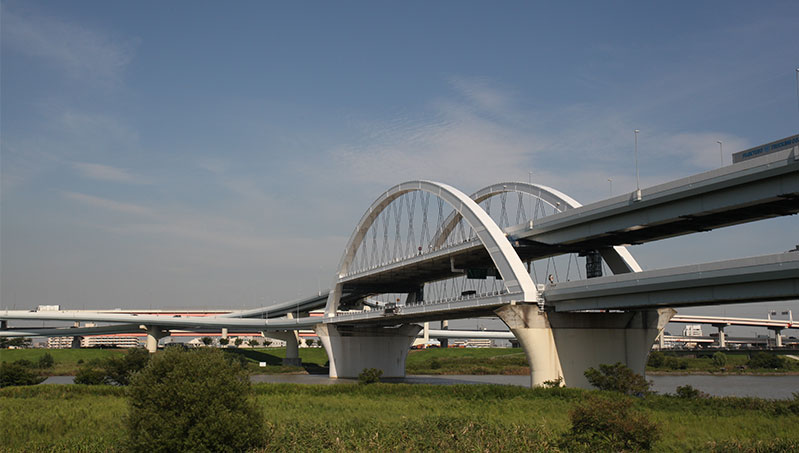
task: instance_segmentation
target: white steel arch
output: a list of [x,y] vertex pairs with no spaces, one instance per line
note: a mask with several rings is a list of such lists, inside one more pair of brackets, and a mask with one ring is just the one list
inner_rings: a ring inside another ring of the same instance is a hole
[[[582,204],[565,194],[551,187],[535,184],[520,182],[502,182],[482,188],[470,196],[477,204],[499,194],[512,192],[523,193],[535,196],[554,207],[558,207],[562,210],[579,208]],[[626,248],[622,246],[614,246],[601,252],[611,270],[615,274],[634,272],[639,272],[643,270]],[[460,212],[453,211],[448,218],[444,221],[442,229],[433,241],[433,249],[441,248],[461,219]]]
[[519,294],[522,300],[528,302],[538,302],[538,292],[524,265],[502,231],[485,211],[473,200],[458,189],[442,183],[421,180],[407,182],[396,185],[385,192],[373,203],[360,220],[349,240],[339,266],[336,283],[328,298],[326,309],[327,316],[334,316],[338,308],[343,285],[337,281],[347,274],[357,251],[369,229],[383,210],[393,201],[408,192],[421,191],[433,194],[451,206],[473,229],[491,257],[509,292]]

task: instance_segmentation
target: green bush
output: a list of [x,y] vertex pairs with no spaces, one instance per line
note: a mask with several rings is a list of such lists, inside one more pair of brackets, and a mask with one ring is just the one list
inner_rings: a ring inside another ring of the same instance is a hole
[[664,362],[663,366],[673,370],[683,369],[687,369],[688,365],[686,360],[671,356],[666,356]]
[[206,348],[184,351],[174,348],[170,348],[152,358],[144,369],[133,376],[128,392],[130,409],[127,423],[129,434],[128,448],[133,451],[150,452],[190,451],[197,452],[233,452],[244,451],[263,445],[264,425],[263,415],[250,397],[252,392],[248,372],[237,363],[228,360],[222,351]]
[[74,381],[75,384],[90,385],[102,385],[108,383],[107,370],[90,365],[81,368],[76,374]]
[[717,352],[713,354],[712,359],[715,366],[722,367],[726,366],[727,362],[728,362],[726,354],[722,352]]
[[54,364],[55,363],[53,358],[51,354],[50,353],[46,353],[38,359],[38,368],[43,369],[51,368]]
[[665,356],[663,352],[659,351],[652,351],[649,356],[647,363],[647,365],[654,368],[658,368],[664,365],[665,360]]
[[364,368],[358,376],[359,384],[370,384],[379,382],[383,372],[381,369],[371,368]]
[[660,436],[659,426],[650,420],[645,414],[631,410],[633,404],[627,397],[610,399],[591,395],[585,401],[574,406],[569,412],[569,416],[571,423],[571,429],[561,437],[561,447],[566,451],[646,451],[651,449]]
[[631,369],[619,362],[613,365],[599,364],[599,370],[590,367],[584,374],[591,385],[601,390],[614,391],[630,395],[642,396],[650,393],[650,388],[651,384],[642,376],[633,372]]
[[20,364],[21,360],[13,363],[0,363],[0,387],[28,385],[35,385],[40,383],[47,378],[38,375],[27,367]]
[[777,369],[786,368],[786,364],[785,359],[777,355],[763,352],[757,352],[751,356],[747,363],[748,368]]
[[134,348],[128,350],[124,356],[120,357],[114,357],[106,359],[103,364],[106,371],[109,382],[119,385],[128,385],[133,374],[141,370],[146,366],[150,359],[150,354],[145,348]]
[[676,396],[687,399],[691,399],[698,398],[707,396],[704,393],[690,385],[683,386],[678,386],[676,389]]
[[150,359],[150,355],[146,349],[142,348],[129,349],[122,357],[113,357],[102,360],[93,360],[77,372],[75,379],[75,383],[79,384],[92,385],[111,384],[120,385],[128,385],[133,374],[144,368]]

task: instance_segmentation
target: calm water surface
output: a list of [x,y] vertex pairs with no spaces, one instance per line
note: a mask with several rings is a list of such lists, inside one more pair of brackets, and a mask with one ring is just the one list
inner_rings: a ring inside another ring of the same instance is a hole
[[[731,376],[688,375],[684,376],[648,376],[649,380],[653,381],[653,389],[660,393],[674,393],[678,386],[689,385],[711,395],[718,396],[747,396],[771,399],[791,399],[794,392],[799,392],[799,376]],[[456,384],[487,384],[512,385],[530,387],[530,376],[482,375],[457,375],[441,376],[411,375],[401,379],[384,379],[383,382],[397,382],[413,384],[449,385]],[[325,375],[255,375],[250,379],[255,383],[282,383],[335,385],[357,383],[355,379],[331,379]],[[53,376],[44,381],[45,384],[71,384],[75,378],[68,376]]]

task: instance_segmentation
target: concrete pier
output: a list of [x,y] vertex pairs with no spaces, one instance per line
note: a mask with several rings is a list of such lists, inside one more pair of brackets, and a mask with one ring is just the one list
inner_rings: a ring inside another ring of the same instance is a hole
[[553,381],[562,378],[564,384],[571,387],[591,388],[584,374],[585,370],[603,364],[623,363],[637,373],[644,375],[646,361],[654,341],[676,311],[670,309],[647,310],[616,313],[583,312],[563,313],[543,311],[536,305],[509,305],[499,309],[496,313],[508,326],[524,348],[531,368],[531,386],[540,386],[546,381]]
[[383,371],[383,377],[405,377],[405,363],[409,349],[421,329],[421,326],[410,324],[394,328],[373,327],[369,328],[358,328],[346,326],[337,326],[329,324],[319,324],[315,329],[325,348],[328,355],[331,378],[355,378],[366,368],[375,368]]

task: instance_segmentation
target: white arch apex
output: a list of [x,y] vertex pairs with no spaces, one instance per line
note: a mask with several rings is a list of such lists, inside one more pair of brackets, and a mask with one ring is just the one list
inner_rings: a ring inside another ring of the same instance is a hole
[[[383,210],[393,201],[406,193],[414,191],[423,191],[433,194],[448,204],[465,219],[476,232],[477,236],[485,247],[510,293],[519,293],[524,302],[538,302],[538,291],[524,265],[500,228],[478,204],[463,192],[449,185],[432,181],[420,180],[401,183],[387,190],[370,206],[357,225],[349,240],[339,265],[337,280],[345,276],[348,272],[357,251],[369,229]],[[342,284],[337,281],[328,298],[326,310],[328,316],[334,316],[341,296]]]
[[[501,182],[484,187],[470,196],[477,204],[493,196],[503,193],[517,192],[535,196],[554,207],[562,206],[561,210],[580,208],[582,204],[562,192],[547,186],[523,182]],[[639,272],[643,270],[625,246],[613,246],[600,252],[614,274],[619,274],[633,272]],[[444,222],[441,232],[433,239],[433,249],[441,248],[460,220],[460,215],[454,211]]]

